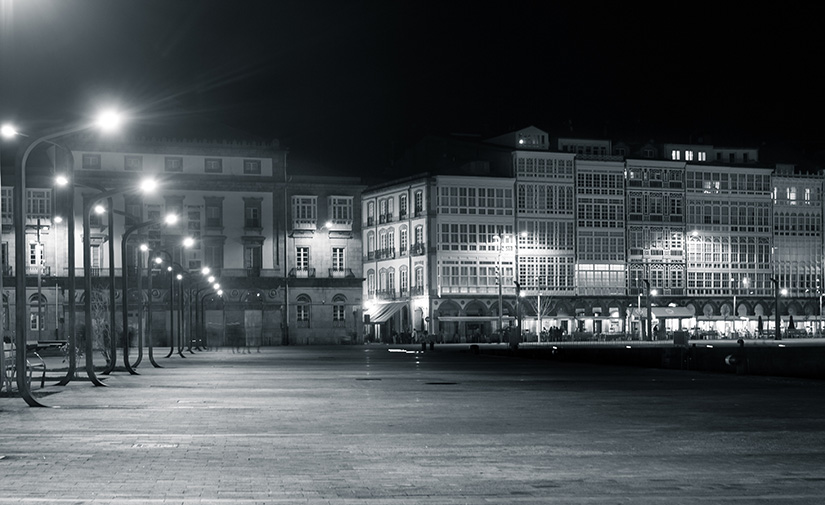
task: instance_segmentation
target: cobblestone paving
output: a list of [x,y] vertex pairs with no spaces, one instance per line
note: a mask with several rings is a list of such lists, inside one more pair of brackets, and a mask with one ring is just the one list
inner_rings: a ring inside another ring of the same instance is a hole
[[800,380],[564,364],[471,354],[462,346],[424,353],[392,352],[385,346],[264,348],[261,353],[233,354],[225,350],[159,360],[164,369],[140,366],[140,377],[117,372],[105,380],[109,387],[97,389],[83,380],[35,391],[50,409],[29,408],[20,398],[0,398],[0,504],[344,504],[563,504],[821,503],[825,492],[825,413],[821,382]]

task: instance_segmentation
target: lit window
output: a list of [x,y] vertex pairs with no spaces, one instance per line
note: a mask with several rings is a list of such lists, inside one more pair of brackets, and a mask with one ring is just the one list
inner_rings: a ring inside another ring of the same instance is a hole
[[698,152],[698,161],[706,161],[706,153],[704,152]]
[[692,161],[693,159],[693,152],[691,151],[685,151],[685,160],[688,161]]
[[678,150],[672,150],[672,160],[680,160],[680,151]]

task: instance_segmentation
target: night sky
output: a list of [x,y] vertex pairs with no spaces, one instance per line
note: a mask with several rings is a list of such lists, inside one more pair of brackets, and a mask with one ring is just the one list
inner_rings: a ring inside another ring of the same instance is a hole
[[279,139],[294,158],[358,176],[386,168],[391,158],[426,133],[466,133],[492,136],[534,124],[553,133],[614,138],[639,135],[659,141],[687,142],[701,137],[718,143],[755,145],[782,140],[819,141],[825,137],[822,70],[824,46],[823,7],[766,4],[741,10],[720,10],[717,3],[633,3],[428,1],[128,0],[0,0],[0,117],[30,131],[73,122],[109,103],[129,110],[137,122],[164,135],[180,135],[207,136],[202,129],[221,123],[216,132]]

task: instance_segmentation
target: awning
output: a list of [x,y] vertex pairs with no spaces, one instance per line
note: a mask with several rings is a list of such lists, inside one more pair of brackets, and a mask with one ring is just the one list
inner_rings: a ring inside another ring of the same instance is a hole
[[[438,319],[441,322],[467,322],[490,321],[498,321],[500,316],[439,316]],[[508,321],[515,320],[514,316],[501,316],[501,320]]]
[[[654,317],[658,319],[679,318],[691,318],[695,316],[695,311],[693,307],[651,307],[651,311]],[[630,310],[630,314],[634,316],[645,318],[647,311],[643,309],[642,310],[635,308]]]
[[692,318],[695,314],[694,308],[692,307],[652,307],[651,310],[654,316],[659,319],[672,318]]
[[409,303],[405,301],[406,302],[391,302],[375,306],[369,311],[370,323],[382,323],[387,321],[399,310]]

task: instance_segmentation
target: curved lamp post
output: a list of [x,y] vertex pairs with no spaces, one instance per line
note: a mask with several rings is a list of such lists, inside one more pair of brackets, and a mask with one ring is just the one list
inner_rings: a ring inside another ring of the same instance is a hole
[[[128,293],[129,281],[128,268],[126,268],[127,248],[128,237],[135,232],[152,225],[165,223],[172,224],[177,221],[177,216],[173,214],[169,214],[164,220],[148,220],[132,226],[126,230],[122,236],[121,247],[122,283],[121,289],[122,305],[122,325],[124,337],[123,356],[123,363],[127,370],[131,374],[137,374],[130,363],[128,356],[129,349],[128,324]],[[138,334],[138,364],[142,356],[142,339]]]
[[[49,142],[57,138],[99,126],[106,128],[113,126],[117,119],[114,114],[105,114],[94,124],[86,124],[52,131],[25,144],[19,149],[15,164],[15,183],[13,193],[13,208],[15,235],[15,271],[15,320],[16,324],[15,339],[16,346],[15,361],[16,370],[23,371],[27,367],[26,355],[26,283],[25,272],[26,260],[24,248],[18,246],[25,243],[26,199],[26,164],[29,156],[36,146],[44,142]],[[20,395],[30,407],[46,407],[31,396],[31,392],[24,373],[17,373],[17,384]],[[74,285],[71,281],[73,277],[74,263],[73,238],[74,234],[72,213],[69,214],[70,247],[69,251],[70,289],[70,296],[74,294]],[[87,372],[92,383],[96,385],[104,385],[96,378],[93,368],[89,366],[89,359],[87,356]],[[9,129],[4,129],[4,133],[21,135]],[[70,298],[70,310],[74,299]],[[70,202],[72,198],[74,194],[70,194]],[[69,335],[74,333],[73,327]],[[69,168],[73,171],[73,164]],[[70,354],[74,353],[74,348]]]
[[[92,311],[91,296],[92,292],[91,271],[91,237],[90,212],[97,202],[104,199],[109,199],[113,196],[131,190],[120,188],[122,189],[108,190],[94,195],[85,203],[83,216],[84,284],[85,295],[84,302],[86,337],[86,354],[87,372],[90,368],[93,374],[93,358]],[[113,310],[109,313],[111,317],[110,339],[115,341],[111,349],[111,358],[106,372],[113,368],[116,358],[116,333]],[[140,189],[144,191],[153,190],[156,184],[153,180],[148,179],[141,182]],[[109,212],[110,235],[113,225],[113,213]],[[114,290],[112,284],[110,292],[110,302],[113,307]],[[110,237],[110,250],[113,250],[113,245]],[[98,381],[94,385],[105,385]],[[113,265],[113,255],[109,261]],[[112,270],[110,267],[110,280]]]

